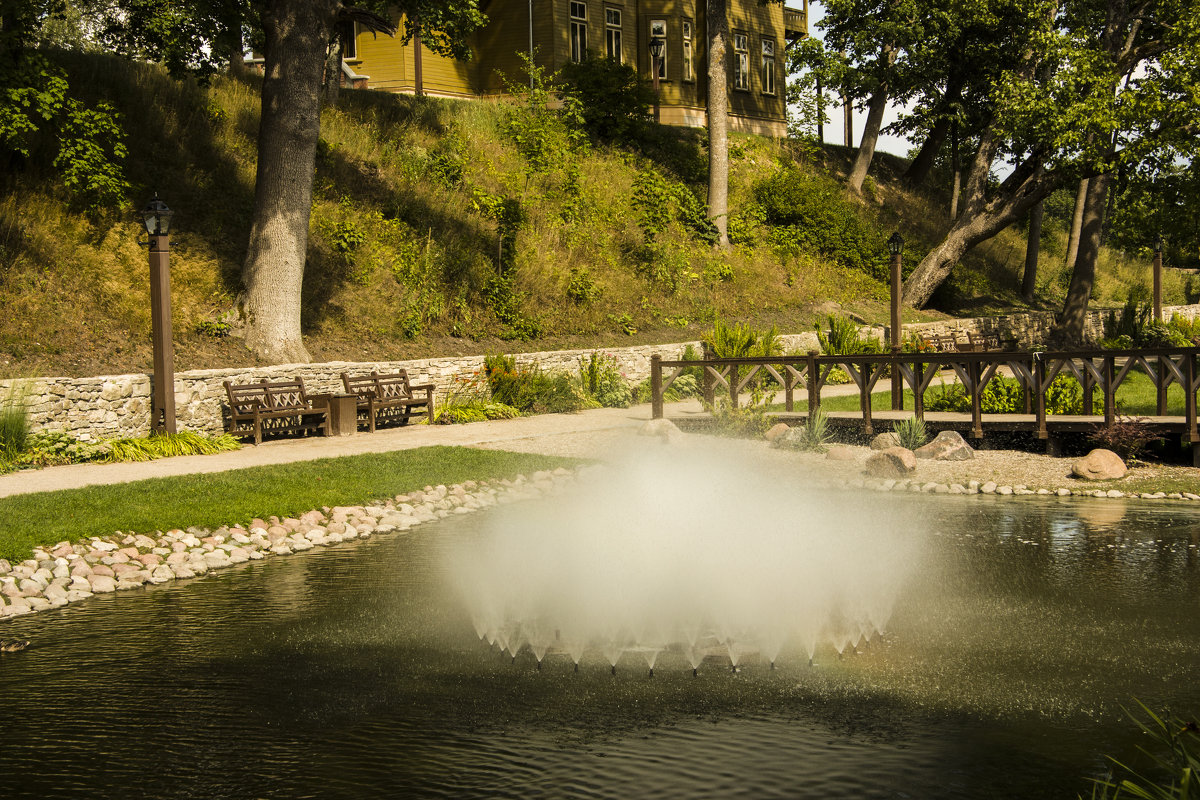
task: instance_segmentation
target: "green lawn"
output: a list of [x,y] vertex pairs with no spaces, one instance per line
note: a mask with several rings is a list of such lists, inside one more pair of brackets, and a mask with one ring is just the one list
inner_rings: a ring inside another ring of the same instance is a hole
[[438,484],[508,477],[540,470],[576,466],[579,460],[457,447],[429,447],[388,453],[353,456],[200,475],[151,479],[138,482],[0,498],[0,559],[25,560],[34,546],[122,531],[142,533],[193,526],[212,528],[272,515],[293,516],[322,506],[355,505]]

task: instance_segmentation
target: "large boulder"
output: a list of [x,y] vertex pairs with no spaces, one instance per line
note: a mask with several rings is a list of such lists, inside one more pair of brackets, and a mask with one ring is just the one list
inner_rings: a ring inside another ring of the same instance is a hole
[[949,461],[957,461],[970,460],[974,458],[974,451],[957,431],[946,430],[939,433],[933,441],[913,451],[916,458]]
[[1105,480],[1118,479],[1124,477],[1127,471],[1126,465],[1116,453],[1110,450],[1099,448],[1093,450],[1085,456],[1075,461],[1072,467],[1072,475],[1085,480]]
[[795,450],[803,450],[808,448],[808,438],[806,428],[798,426],[796,427],[790,427],[771,441],[771,446],[777,448]]
[[869,477],[885,479],[897,479],[906,478],[916,470],[916,459],[912,451],[901,447],[891,447],[874,453],[866,459],[865,470]]
[[665,444],[677,444],[683,440],[684,435],[674,423],[664,418],[648,420],[638,431],[639,435],[657,437]]
[[894,447],[900,447],[901,445],[899,437],[894,431],[887,431],[877,435],[870,441],[870,448],[875,451],[885,450]]
[[765,432],[764,437],[768,442],[773,443],[781,436],[791,430],[791,426],[786,423],[781,422],[774,425]]

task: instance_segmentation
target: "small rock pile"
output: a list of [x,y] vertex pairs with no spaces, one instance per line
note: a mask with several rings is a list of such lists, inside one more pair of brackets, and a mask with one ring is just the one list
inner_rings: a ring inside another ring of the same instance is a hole
[[256,519],[246,526],[225,526],[213,531],[199,529],[173,530],[152,535],[120,532],[75,543],[63,541],[49,548],[34,549],[31,558],[14,565],[0,558],[0,619],[63,606],[92,596],[198,576],[244,562],[280,556],[372,535],[406,531],[417,525],[457,514],[465,514],[495,505],[541,496],[574,477],[574,471],[560,469],[510,479],[432,486],[370,505],[327,508],[310,511],[296,518]]

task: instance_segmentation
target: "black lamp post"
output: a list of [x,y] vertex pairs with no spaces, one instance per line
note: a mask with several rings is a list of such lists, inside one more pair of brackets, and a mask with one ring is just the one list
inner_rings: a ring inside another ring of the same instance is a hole
[[144,227],[149,237],[149,259],[152,323],[153,359],[151,433],[176,433],[175,404],[169,270],[169,246],[168,235],[173,211],[155,195],[140,213]]
[[903,406],[903,390],[897,358],[900,354],[901,344],[901,323],[900,308],[902,256],[904,240],[900,233],[896,230],[888,240],[888,248],[891,255],[890,308],[890,349],[893,359],[891,374],[891,404],[893,410],[901,410]]
[[1162,262],[1163,240],[1161,234],[1156,237],[1154,245],[1153,274],[1153,316],[1156,321],[1161,322],[1163,318],[1162,309]]
[[660,115],[659,84],[660,78],[660,65],[666,44],[666,39],[659,37],[652,37],[648,46],[652,61],[652,83],[655,100],[654,101],[654,121],[659,123]]

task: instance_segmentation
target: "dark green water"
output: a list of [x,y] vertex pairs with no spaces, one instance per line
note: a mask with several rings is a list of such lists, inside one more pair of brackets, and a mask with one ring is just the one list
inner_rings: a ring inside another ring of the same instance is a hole
[[0,656],[0,797],[242,797],[953,798],[1069,798],[1090,793],[1086,777],[1101,774],[1104,753],[1132,759],[1138,741],[1120,709],[1134,698],[1191,715],[1200,710],[1200,514],[1186,506],[917,497],[912,499],[929,545],[919,573],[900,597],[887,635],[845,660],[818,650],[815,668],[785,653],[776,672],[753,662],[737,674],[706,663],[695,680],[679,658],[664,653],[652,678],[629,657],[612,677],[607,664],[586,656],[577,675],[564,660],[548,658],[540,672],[526,651],[513,662],[480,642],[441,573],[441,554],[449,542],[474,535],[483,516],[449,520],[405,537],[383,537],[244,566],[201,579],[108,597],[0,624],[0,636],[32,639],[30,650]]

